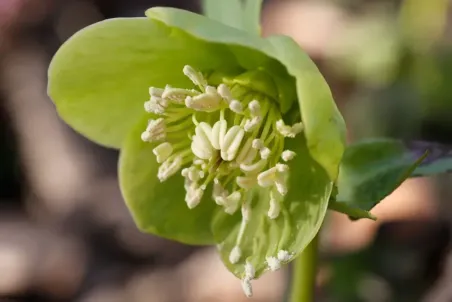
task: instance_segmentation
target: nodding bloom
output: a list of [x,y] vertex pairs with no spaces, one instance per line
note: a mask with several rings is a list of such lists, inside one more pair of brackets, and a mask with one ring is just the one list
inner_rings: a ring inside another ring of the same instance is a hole
[[[259,22],[259,1],[247,1],[254,4],[243,9],[246,1],[233,0],[239,22],[223,24],[230,19],[216,19],[225,12],[207,16],[169,7],[154,7],[146,11],[145,17],[108,19],[83,29],[65,42],[55,55],[49,68],[49,93],[62,119],[75,130],[95,142],[108,147],[120,149],[118,175],[122,196],[137,226],[141,231],[192,245],[216,245],[226,268],[241,280],[246,296],[252,296],[251,282],[266,272],[277,270],[298,256],[316,235],[325,217],[345,147],[345,125],[326,82],[316,66],[294,40],[284,36],[261,37]],[[231,4],[231,0],[217,0],[225,5]],[[250,22],[251,9],[254,20]],[[217,8],[216,1],[210,1]]]

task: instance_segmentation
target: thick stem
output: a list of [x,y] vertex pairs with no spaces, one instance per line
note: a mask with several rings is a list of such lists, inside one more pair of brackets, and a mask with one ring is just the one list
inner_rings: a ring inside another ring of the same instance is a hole
[[317,269],[318,243],[319,237],[318,233],[316,236],[303,252],[294,262],[295,262],[292,273],[292,283],[290,289],[290,302],[313,302],[315,294],[315,285]]

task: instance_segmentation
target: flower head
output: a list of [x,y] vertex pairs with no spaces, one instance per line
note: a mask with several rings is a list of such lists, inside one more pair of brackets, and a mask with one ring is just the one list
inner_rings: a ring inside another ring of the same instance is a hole
[[191,244],[216,244],[226,267],[241,280],[244,291],[249,297],[252,293],[251,281],[266,272],[276,270],[302,252],[318,231],[325,215],[344,147],[344,125],[326,84],[316,67],[292,39],[285,37],[264,38],[193,13],[170,8],[153,8],[147,11],[147,18],[134,18],[107,20],[82,30],[66,42],[55,56],[49,69],[49,92],[62,118],[78,132],[103,145],[120,149],[119,177],[122,193],[137,225],[142,231]]

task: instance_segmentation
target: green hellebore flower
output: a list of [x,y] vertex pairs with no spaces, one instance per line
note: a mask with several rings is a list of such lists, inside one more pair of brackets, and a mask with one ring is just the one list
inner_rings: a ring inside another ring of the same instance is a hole
[[121,149],[119,168],[121,191],[138,227],[143,231],[189,244],[216,244],[226,267],[239,278],[247,295],[252,295],[250,282],[266,271],[274,271],[300,254],[317,233],[324,218],[344,148],[345,126],[332,98],[329,88],[315,65],[292,39],[282,36],[263,38],[228,26],[200,15],[172,8],[152,8],[146,12],[147,18],[112,19],[97,23],[78,32],[62,46],[55,56],[49,69],[49,92],[61,117],[78,132],[104,146]]

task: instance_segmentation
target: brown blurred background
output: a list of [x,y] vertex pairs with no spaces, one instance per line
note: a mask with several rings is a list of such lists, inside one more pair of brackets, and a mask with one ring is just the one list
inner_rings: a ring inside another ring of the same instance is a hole
[[[138,232],[122,201],[117,182],[117,152],[97,146],[76,134],[59,119],[46,93],[48,63],[60,44],[79,29],[102,19],[123,16],[141,16],[147,8],[160,5],[199,11],[199,3],[193,0],[0,0],[0,301],[159,302],[245,301],[239,282],[221,264],[214,249],[186,246]],[[264,35],[283,34],[292,36],[315,60],[331,87],[335,98],[348,123],[350,141],[377,136],[430,140],[452,144],[452,28],[450,3],[446,0],[417,1],[413,0],[338,0],[310,1],[270,0],[265,2],[263,17]],[[321,262],[318,278],[318,301],[345,302],[421,301],[430,302],[452,302],[452,258],[449,249],[452,214],[450,177],[444,175],[433,178],[409,180],[373,210],[379,222],[365,221],[352,222],[344,215],[329,214],[322,233]],[[269,274],[254,283],[255,301],[284,301],[290,276],[288,268]]]

